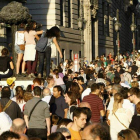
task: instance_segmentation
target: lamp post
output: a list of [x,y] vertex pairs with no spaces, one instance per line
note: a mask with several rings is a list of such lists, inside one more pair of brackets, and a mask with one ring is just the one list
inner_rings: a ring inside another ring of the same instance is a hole
[[121,25],[119,22],[119,10],[118,8],[116,14],[117,20],[115,24],[115,30],[117,33],[117,51],[118,63],[119,61],[120,57],[119,59],[120,56],[119,55],[120,48],[120,44],[119,33]]
[[83,66],[84,60],[84,26],[85,22],[84,17],[83,2],[83,0],[81,0],[80,9],[80,16],[78,20],[78,27],[81,32],[81,66]]
[[136,27],[134,19],[134,13],[132,13],[132,23],[130,27],[133,34],[133,41],[132,39],[133,47],[133,61],[135,58],[135,31]]

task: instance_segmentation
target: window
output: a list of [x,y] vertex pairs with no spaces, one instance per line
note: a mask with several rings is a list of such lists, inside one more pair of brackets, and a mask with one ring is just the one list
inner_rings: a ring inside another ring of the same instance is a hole
[[68,27],[71,27],[71,0],[68,0]]
[[81,51],[79,51],[79,58],[81,58]]
[[104,35],[105,30],[104,27],[104,22],[105,10],[105,3],[103,1],[102,6],[102,34]]
[[73,61],[73,51],[71,49],[69,55],[71,56],[69,57],[71,61],[72,59]]
[[60,25],[63,26],[63,0],[60,0]]
[[65,49],[62,49],[62,52],[63,58],[62,58],[64,62],[65,58]]
[[110,14],[110,7],[108,3],[107,6],[107,34],[109,37],[109,26],[110,22],[109,18]]
[[78,19],[80,16],[80,0],[78,0]]

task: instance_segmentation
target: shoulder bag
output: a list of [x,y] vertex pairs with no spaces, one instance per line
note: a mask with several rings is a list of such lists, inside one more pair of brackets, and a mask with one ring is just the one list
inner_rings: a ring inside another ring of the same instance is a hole
[[119,119],[116,115],[117,114],[113,113],[114,115],[121,124],[127,129],[129,128],[125,126]]
[[43,100],[39,100],[34,106],[31,111],[28,118],[28,121],[30,121],[31,116],[35,108],[38,104],[38,103],[42,101]]
[[5,113],[5,110],[9,107],[12,102],[12,100],[9,100],[5,106],[3,110]]

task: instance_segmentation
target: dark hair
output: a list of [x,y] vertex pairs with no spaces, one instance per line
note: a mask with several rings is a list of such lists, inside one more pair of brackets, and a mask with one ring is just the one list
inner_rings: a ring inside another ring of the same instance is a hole
[[82,82],[84,82],[84,78],[81,76],[79,76],[78,79],[79,80]]
[[36,24],[36,22],[34,21],[30,21],[26,24],[25,28],[25,32],[26,30],[29,34],[29,31],[34,30],[34,24]]
[[98,137],[102,140],[111,140],[109,131],[106,126],[103,125],[99,123],[98,124],[94,124],[91,126],[90,133],[91,137],[94,138]]
[[71,100],[70,105],[76,105],[77,103],[75,93],[74,93],[70,91],[66,92],[66,93]]
[[52,37],[56,37],[57,39],[57,41],[60,37],[60,29],[56,26],[55,26],[50,29],[46,31],[46,33],[45,37],[52,38]]
[[77,99],[79,99],[81,97],[80,92],[80,88],[78,84],[79,83],[73,82],[71,84],[70,91],[73,92]]
[[41,96],[41,88],[39,86],[35,86],[37,87],[34,87],[33,92],[34,90],[34,95],[37,96]]
[[136,61],[134,61],[133,64],[136,65]]
[[137,96],[137,98],[140,98],[140,93],[139,88],[135,87],[132,87],[129,91],[130,94],[132,95],[133,94]]
[[62,119],[58,122],[58,127],[56,128],[60,128],[61,125],[65,125],[66,126],[71,122],[73,121],[70,119],[64,118]]
[[17,86],[15,90],[16,90],[16,100],[20,103],[22,100],[23,102],[23,97],[24,93],[23,88],[21,86]]
[[59,120],[59,117],[56,115],[52,115],[52,124],[58,125],[57,124]]
[[128,98],[128,94],[127,94],[129,90],[129,89],[125,87],[123,88],[122,89],[120,93],[122,94],[122,95],[124,99],[127,99]]
[[3,48],[1,52],[2,54],[2,55],[6,56],[10,53],[9,52],[7,48]]
[[48,140],[66,140],[64,136],[61,132],[56,132],[51,134],[50,134],[48,138]]
[[87,107],[82,107],[83,110],[85,110],[87,117],[87,123],[90,121],[92,114],[91,110]]
[[91,85],[91,92],[95,92],[98,88],[99,90],[99,85],[95,83]]
[[56,76],[56,78],[59,78],[59,73],[58,69],[54,69],[53,72]]
[[16,139],[20,139],[20,138],[19,134],[9,131],[7,131],[1,134],[1,140],[7,140],[15,138]]
[[121,80],[121,78],[119,77],[114,77],[114,84],[120,84]]
[[82,113],[86,115],[88,115],[86,113],[88,112],[84,111],[86,110],[80,107],[79,107],[75,108],[75,109],[73,113],[73,119],[75,117],[79,118]]
[[26,92],[32,92],[32,85],[28,85],[26,89]]
[[32,137],[28,140],[41,140],[41,139],[36,137]]
[[11,91],[9,87],[8,86],[4,86],[2,89],[1,94],[1,98],[8,98],[9,99],[11,95]]
[[40,78],[41,84],[43,83],[43,86],[45,82],[44,78]]
[[61,96],[63,91],[61,87],[62,86],[57,85],[57,86],[52,87],[55,88],[56,88],[59,93],[60,90],[61,94]]
[[[66,84],[68,82],[68,76],[64,76],[63,79],[64,83]],[[66,85],[66,86],[67,86],[68,85]]]
[[104,78],[103,73],[99,73],[98,76],[98,78]]

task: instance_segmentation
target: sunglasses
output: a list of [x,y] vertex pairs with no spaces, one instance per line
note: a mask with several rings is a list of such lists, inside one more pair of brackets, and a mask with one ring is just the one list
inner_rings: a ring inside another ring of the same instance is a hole
[[71,136],[65,136],[65,138],[70,139],[71,139]]

